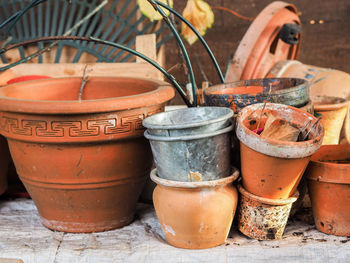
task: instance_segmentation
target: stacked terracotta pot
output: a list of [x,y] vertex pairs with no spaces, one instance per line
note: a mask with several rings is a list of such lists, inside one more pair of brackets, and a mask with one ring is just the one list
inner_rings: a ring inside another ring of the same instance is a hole
[[[324,134],[323,125],[312,125],[318,121],[315,117],[299,109],[289,106],[278,104],[267,103],[266,105],[262,104],[251,105],[244,108],[238,113],[236,135],[240,141],[242,184],[239,188],[241,195],[241,199],[239,213],[239,230],[244,234],[255,239],[264,240],[281,239],[287,222],[292,204],[298,199],[297,187],[304,172],[309,162],[311,155],[320,148]],[[305,140],[293,142],[278,140],[271,138],[261,137],[256,131],[259,122],[263,129],[268,115],[272,115],[276,118],[286,121],[295,127],[303,130],[303,134],[308,134]]]
[[157,169],[152,170],[151,178],[157,185],[153,193],[153,200],[155,209],[167,241],[173,246],[192,249],[199,249],[213,247],[225,243],[233,220],[237,204],[238,195],[235,187],[232,183],[238,178],[239,174],[238,170],[230,166],[230,142],[233,126],[230,120],[233,114],[231,109],[220,107],[203,107],[199,108],[183,109],[151,116],[143,121],[143,125],[147,127],[145,135],[150,141]]

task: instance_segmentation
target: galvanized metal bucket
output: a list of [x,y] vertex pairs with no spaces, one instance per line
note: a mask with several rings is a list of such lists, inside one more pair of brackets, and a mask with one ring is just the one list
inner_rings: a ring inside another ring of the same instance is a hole
[[147,129],[144,134],[146,138],[150,140],[152,150],[159,177],[165,179],[176,181],[185,181],[194,182],[215,180],[229,176],[231,171],[230,155],[231,149],[231,138],[234,125],[232,125],[219,130],[205,133],[170,137],[151,135]]
[[196,108],[188,108],[159,113],[151,116],[147,118],[143,121],[143,125],[148,129],[148,134],[152,135],[172,137],[173,136],[180,136],[201,134],[220,130],[227,127],[231,124],[230,120],[233,116],[233,112],[231,109],[223,107],[200,107]]

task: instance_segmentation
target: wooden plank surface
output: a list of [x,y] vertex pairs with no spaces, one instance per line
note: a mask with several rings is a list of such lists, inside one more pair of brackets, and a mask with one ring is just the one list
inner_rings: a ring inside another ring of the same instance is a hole
[[192,262],[213,262],[217,263],[232,262],[267,262],[271,263],[278,262],[349,262],[350,254],[350,238],[325,235],[315,230],[315,226],[310,221],[310,216],[298,216],[288,224],[282,241],[258,241],[247,238],[240,234],[236,230],[232,230],[226,244],[211,249],[195,250],[189,250],[176,248],[167,244],[152,206],[143,204],[139,204],[135,221],[130,225],[116,230],[98,233],[86,234],[71,234],[51,231],[42,226],[36,209],[31,200],[19,199],[10,201],[0,200],[0,258],[14,258],[21,259],[26,263],[72,263],[77,262],[81,263],[134,262]]

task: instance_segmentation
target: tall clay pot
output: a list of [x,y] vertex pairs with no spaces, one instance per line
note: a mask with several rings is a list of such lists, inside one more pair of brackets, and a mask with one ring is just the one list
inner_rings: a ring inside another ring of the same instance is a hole
[[203,249],[217,246],[225,243],[235,214],[237,204],[238,194],[236,189],[232,182],[238,178],[239,174],[238,170],[234,169],[233,174],[228,177],[212,181],[194,182],[189,182],[171,181],[158,177],[155,170],[152,171],[151,178],[157,185],[153,194],[153,200],[155,209],[166,238],[171,245],[182,248],[193,249]]
[[313,96],[312,100],[314,104],[314,109],[316,113],[322,116],[321,121],[325,129],[325,135],[323,140],[323,144],[325,145],[338,144],[339,142],[341,132],[344,122],[346,116],[348,111],[349,102],[345,99],[336,97],[322,96]]
[[48,79],[14,84],[0,88],[1,132],[8,140],[10,150],[18,173],[38,209],[43,225],[52,229],[68,232],[91,232],[102,231],[124,226],[133,220],[136,203],[152,164],[152,156],[148,143],[143,137],[144,129],[141,124],[144,118],[164,109],[164,104],[174,96],[174,90],[166,83],[142,79],[110,77],[112,78],[90,78],[85,87],[81,101],[77,100],[81,84],[81,78]]
[[260,127],[264,127],[267,118],[267,114],[272,114],[278,119],[282,119],[301,129],[306,127],[306,132],[310,131],[307,141],[295,142],[281,141],[270,138],[264,138],[253,131],[257,127],[261,114],[263,108],[263,104],[257,104],[248,106],[240,111],[237,118],[237,125],[236,132],[237,136],[240,141],[241,150],[241,169],[243,181],[243,187],[249,192],[260,197],[274,199],[285,199],[290,197],[295,191],[312,154],[320,148],[324,134],[324,130],[322,125],[318,125],[314,128],[310,129],[317,120],[315,117],[299,109],[289,106],[278,104],[267,103],[262,115]]
[[343,236],[350,236],[350,147],[349,143],[344,145],[323,145],[320,150],[312,156],[306,175],[307,175],[309,191],[315,223],[318,230],[327,234]]

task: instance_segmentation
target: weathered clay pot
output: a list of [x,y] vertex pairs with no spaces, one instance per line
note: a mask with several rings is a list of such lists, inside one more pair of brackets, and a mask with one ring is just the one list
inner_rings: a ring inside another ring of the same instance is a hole
[[239,175],[238,169],[234,169],[231,176],[221,179],[212,181],[194,182],[186,182],[172,181],[159,178],[156,174],[156,170],[151,171],[151,179],[158,184],[153,193],[153,200],[155,209],[166,238],[171,245],[182,248],[195,249],[203,249],[217,246],[225,243],[234,217],[237,204],[238,195],[235,187],[232,183]]
[[264,78],[262,79],[252,79],[239,81],[230,83],[220,84],[209,87],[204,90],[204,101],[206,106],[213,106],[230,107],[236,114],[241,109],[249,105],[265,102],[266,101],[276,103],[284,104],[297,107],[304,107],[309,101],[309,97],[308,84],[306,80],[295,78]]
[[[264,138],[252,131],[256,128],[263,108],[263,104],[255,104],[242,109],[238,115],[236,132],[237,136],[240,141],[241,161],[241,169],[243,181],[243,186],[246,190],[255,195],[266,198],[277,199],[285,199],[290,197],[295,191],[312,154],[320,148],[324,134],[324,130],[322,125],[318,125],[309,132],[308,140],[299,142],[294,142],[280,141],[269,138]],[[306,127],[306,133],[310,130],[317,119],[313,116],[299,109],[289,106],[278,104],[267,103],[261,121],[260,127],[264,127],[267,118],[266,114],[271,114],[280,119],[286,120],[301,129]]]
[[69,232],[89,232],[102,231],[124,226],[133,220],[136,203],[152,164],[152,156],[148,143],[143,137],[144,129],[141,124],[144,118],[164,109],[164,104],[174,96],[174,90],[166,83],[142,79],[110,77],[112,78],[90,78],[84,89],[82,101],[77,101],[82,78],[51,79],[31,81],[9,85],[0,89],[1,133],[7,138],[12,156],[18,173],[38,209],[43,225],[52,229]]
[[345,99],[336,97],[322,96],[313,96],[312,100],[314,104],[314,109],[317,114],[322,116],[321,121],[325,129],[325,135],[323,141],[323,145],[338,144],[340,137],[342,127],[343,127],[345,117],[348,111],[349,102]]
[[10,156],[6,139],[2,136],[0,136],[0,154],[1,152],[0,161],[0,194],[2,194],[6,191],[7,187],[7,173],[9,164]]
[[317,229],[327,234],[346,236],[350,236],[350,147],[349,143],[344,145],[323,145],[320,150],[312,156],[309,166],[306,173],[308,181],[309,192],[312,204],[314,218]]
[[292,205],[298,198],[298,194],[287,199],[273,199],[263,198],[252,194],[247,191],[240,185],[238,185],[238,189],[241,195],[240,197],[239,212],[239,222],[238,227],[241,232],[248,237],[260,240],[270,240],[281,239],[289,216]]

